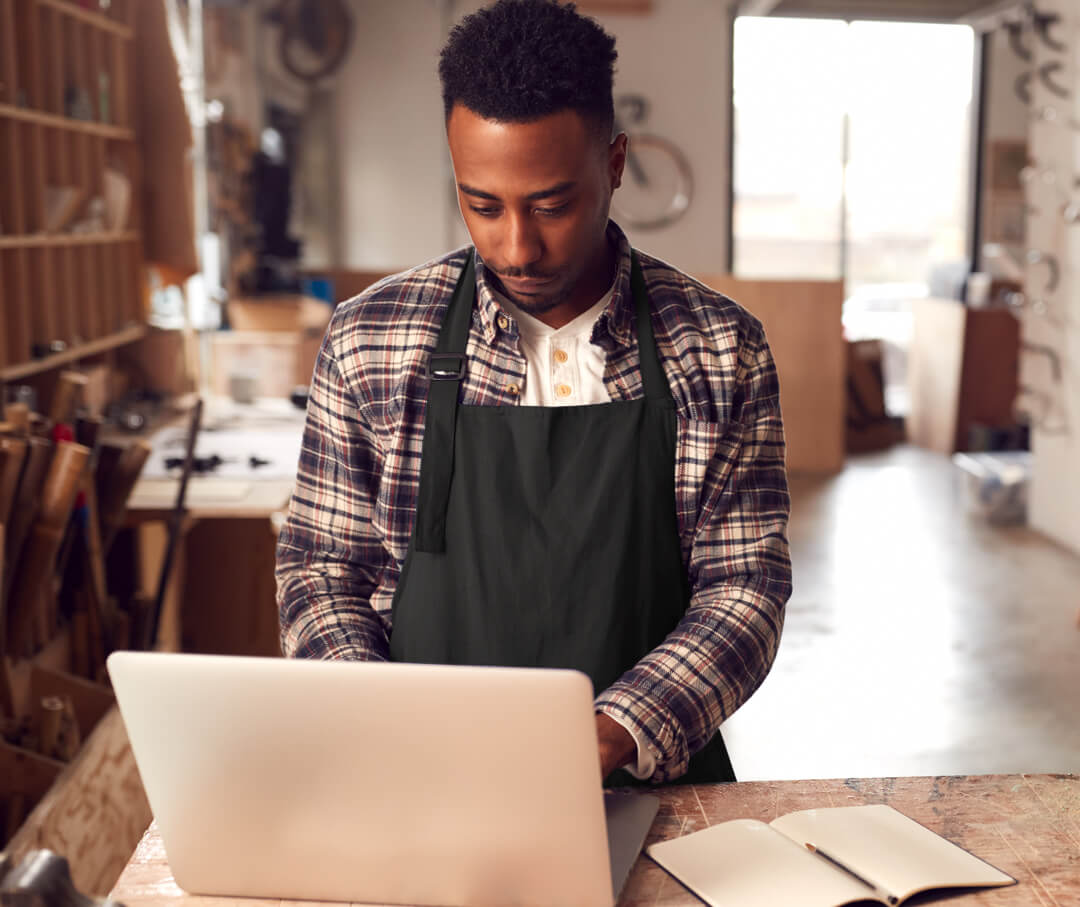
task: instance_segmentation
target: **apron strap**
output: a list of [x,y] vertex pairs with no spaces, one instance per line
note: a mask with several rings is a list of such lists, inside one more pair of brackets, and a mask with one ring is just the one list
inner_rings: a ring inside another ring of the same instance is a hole
[[441,328],[435,352],[429,356],[427,372],[429,379],[416,517],[415,548],[420,551],[438,553],[445,552],[445,521],[453,468],[456,419],[460,386],[465,373],[465,351],[475,295],[475,270],[474,253],[470,254],[455,289]]
[[645,398],[674,408],[674,403],[669,386],[661,366],[652,328],[650,303],[646,286],[636,253],[631,249],[631,287],[636,307],[639,357]]

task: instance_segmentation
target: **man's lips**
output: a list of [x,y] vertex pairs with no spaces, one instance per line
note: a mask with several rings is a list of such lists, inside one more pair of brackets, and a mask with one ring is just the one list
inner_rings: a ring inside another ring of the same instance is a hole
[[505,287],[510,290],[517,293],[526,294],[534,293],[551,284],[555,280],[554,276],[542,278],[513,278],[500,275],[500,280]]

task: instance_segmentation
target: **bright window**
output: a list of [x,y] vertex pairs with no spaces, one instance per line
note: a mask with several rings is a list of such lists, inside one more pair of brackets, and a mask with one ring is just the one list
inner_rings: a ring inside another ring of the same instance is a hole
[[735,144],[734,163],[734,272],[742,277],[844,278],[848,297],[873,295],[872,287],[884,285],[886,294],[929,288],[940,275],[966,267],[974,32],[966,26],[740,17],[735,22],[734,63]]
[[885,341],[886,406],[895,416],[906,413],[906,355],[912,334],[911,300],[928,295],[955,295],[967,272],[974,34],[967,26],[808,19],[739,17],[735,23],[734,53],[733,272],[747,278],[843,279],[845,285],[844,330],[849,339],[877,338]]

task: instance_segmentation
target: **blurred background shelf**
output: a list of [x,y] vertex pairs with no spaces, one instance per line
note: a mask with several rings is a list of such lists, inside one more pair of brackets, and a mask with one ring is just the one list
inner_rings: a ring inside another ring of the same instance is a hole
[[146,320],[143,272],[143,235],[140,213],[142,166],[134,125],[134,46],[136,5],[129,0],[115,0],[99,7],[62,0],[0,0],[0,155],[6,163],[0,170],[0,317],[5,329],[0,337],[0,383],[66,365],[137,339]]

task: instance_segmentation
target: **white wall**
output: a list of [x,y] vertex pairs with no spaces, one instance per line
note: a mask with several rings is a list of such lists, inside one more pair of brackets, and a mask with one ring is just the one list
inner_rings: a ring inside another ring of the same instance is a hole
[[618,58],[615,85],[615,94],[643,94],[651,106],[646,128],[672,141],[685,152],[693,172],[695,189],[690,208],[680,220],[660,230],[627,230],[633,244],[691,273],[724,273],[728,198],[728,126],[730,45],[728,4],[715,0],[654,0],[652,15],[600,15],[595,18],[617,39]]
[[[451,186],[436,65],[449,23],[483,5],[475,0],[394,0],[350,0],[356,20],[356,43],[338,81],[338,107],[343,267],[374,270],[404,267],[427,260],[466,241]],[[690,208],[682,219],[666,229],[630,233],[633,243],[689,271],[716,273],[723,270],[727,195],[728,6],[723,0],[656,0],[650,15],[597,15],[599,22],[617,38],[616,92],[643,93],[652,105],[647,128],[679,144],[691,163],[697,188]]]
[[1028,111],[1014,91],[1015,80],[1024,72],[1025,64],[1010,48],[1006,32],[1001,28],[990,35],[990,51],[987,83],[986,140],[1023,140],[1027,138],[1028,120]]
[[[1065,201],[1077,198],[1072,190],[1074,174],[1080,172],[1080,133],[1065,125],[1070,118],[1080,121],[1080,10],[1073,0],[1045,0],[1039,7],[1045,12],[1057,11],[1063,19],[1052,34],[1064,37],[1070,46],[1065,53],[1056,53],[1031,40],[1036,49],[1035,66],[1058,59],[1065,65],[1064,77],[1058,79],[1071,90],[1069,100],[1058,99],[1040,84],[1038,77],[1032,80],[1033,111],[1050,104],[1058,111],[1057,123],[1033,118],[1029,131],[1029,154],[1040,176],[1027,184],[1028,202],[1040,212],[1027,218],[1028,248],[1056,255],[1061,264],[1060,286],[1053,293],[1047,291],[1047,267],[1041,263],[1028,265],[1024,292],[1029,298],[1044,297],[1051,315],[1026,314],[1021,328],[1024,341],[1047,346],[1060,358],[1062,373],[1057,381],[1044,356],[1025,351],[1021,358],[1021,381],[1050,395],[1052,406],[1045,425],[1034,433],[1033,444],[1035,466],[1030,507],[1030,524],[1072,549],[1080,553],[1080,223],[1066,224],[1061,213]],[[1052,183],[1043,176],[1048,170],[1056,176]]]
[[458,244],[446,229],[452,210],[442,110],[436,65],[438,52],[444,40],[443,6],[433,0],[350,0],[355,20],[354,44],[338,80],[337,111],[341,198],[342,267],[370,270],[402,268],[427,261]]

